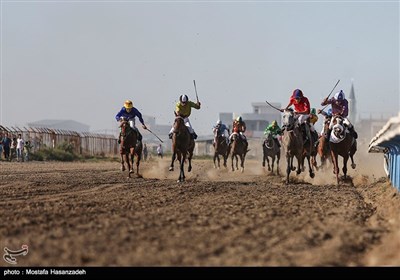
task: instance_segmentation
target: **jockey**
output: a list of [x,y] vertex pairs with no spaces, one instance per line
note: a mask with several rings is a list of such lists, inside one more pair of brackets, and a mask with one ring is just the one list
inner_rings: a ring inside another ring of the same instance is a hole
[[216,137],[217,139],[218,135],[221,135],[225,137],[227,142],[228,142],[228,137],[226,137],[225,132],[226,130],[229,136],[230,132],[226,125],[221,122],[223,121],[219,120],[218,120],[216,124],[213,128],[214,138],[214,144],[216,141]]
[[273,120],[271,124],[267,126],[264,132],[264,135],[268,135],[266,134],[271,133],[273,137],[273,138],[278,146],[278,147],[282,147],[281,146],[278,139],[278,135],[282,135],[282,131],[278,124],[276,120]]
[[[175,111],[175,115],[178,116],[182,117],[184,120],[185,125],[188,129],[193,139],[197,139],[197,135],[194,131],[189,120],[189,117],[191,113],[191,108],[200,109],[201,104],[199,101],[196,103],[189,101],[189,99],[187,95],[181,95],[179,100],[180,101],[176,103]],[[172,127],[169,133],[169,138],[172,139],[173,131],[174,133],[174,128]]]
[[326,105],[331,104],[333,117],[329,127],[328,133],[327,137],[329,138],[331,130],[332,130],[336,116],[340,116],[343,117],[344,121],[343,122],[347,127],[354,138],[357,139],[358,135],[356,131],[355,133],[354,127],[347,118],[348,114],[348,102],[343,91],[341,90],[342,91],[338,92],[330,99],[325,98],[321,104],[321,106],[325,106]]
[[316,131],[314,126],[317,121],[318,121],[318,117],[316,113],[316,109],[315,108],[311,108],[310,113],[310,117],[309,119],[311,131],[312,132],[311,134],[313,138],[315,144],[318,139],[318,135],[317,131]]
[[279,110],[282,112],[288,109],[292,105],[294,106],[294,110],[297,115],[297,120],[300,126],[303,127],[303,133],[305,139],[308,135],[310,131],[308,130],[315,131],[314,127],[310,125],[306,125],[308,118],[309,120],[310,114],[310,104],[308,98],[304,96],[301,90],[296,88],[293,92],[292,96],[290,98],[289,103],[286,107],[286,108]]
[[239,116],[234,120],[232,128],[232,133],[229,137],[229,144],[231,144],[231,141],[234,133],[238,133],[242,140],[244,140],[245,144],[248,145],[248,143],[245,135],[244,134],[245,130],[246,132],[246,125],[241,116]]
[[[135,125],[135,117],[139,117],[138,118],[141,123],[143,129],[147,129],[147,128],[142,117],[142,114],[134,107],[133,106],[133,102],[130,100],[126,100],[123,107],[121,109],[117,114],[115,117],[117,121],[123,121],[123,119],[125,119],[129,121],[130,127],[134,129],[136,132],[138,137],[138,141],[142,141],[142,136],[139,131],[137,127]],[[120,137],[122,135],[119,135],[118,143],[120,143],[121,142]]]

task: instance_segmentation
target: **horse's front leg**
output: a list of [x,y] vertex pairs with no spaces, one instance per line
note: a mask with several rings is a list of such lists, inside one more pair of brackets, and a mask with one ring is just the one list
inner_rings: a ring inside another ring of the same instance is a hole
[[187,157],[183,155],[181,158],[179,156],[178,158],[180,162],[180,173],[179,177],[178,182],[184,182],[185,180],[184,169],[184,165],[186,158]]
[[234,158],[235,156],[232,152],[231,159],[231,166],[233,172],[234,170]]
[[125,171],[126,170],[125,165],[124,154],[122,153],[120,154],[121,158],[121,171]]
[[338,159],[338,155],[336,154],[332,151],[331,152],[331,157],[333,164],[333,172],[336,176],[337,184],[339,184],[339,174]]
[[245,155],[243,154],[240,155],[241,165],[241,171],[243,174],[244,170]]
[[275,156],[273,156],[271,160],[271,173],[273,174],[274,171],[272,170],[274,170]]
[[235,155],[236,163],[236,170],[239,170],[238,166],[239,168],[238,161],[239,163],[238,155]]
[[289,177],[290,173],[292,170],[292,166],[291,166],[293,161],[291,156],[287,155],[286,156],[287,167],[286,170],[286,184],[289,184]]
[[139,170],[140,163],[141,157],[141,155],[137,155],[136,162],[136,172],[137,170],[136,175],[137,177],[142,178],[142,175],[140,175]]
[[314,178],[315,175],[313,171],[313,164],[312,166],[310,156],[308,156],[306,157],[308,162],[309,168],[309,174],[311,178]]
[[265,167],[265,164],[266,156],[264,151],[263,156],[262,166]]
[[348,155],[344,157],[343,158],[343,166],[342,170],[344,175],[343,177],[346,181],[347,177],[347,164],[349,156]]
[[[191,172],[192,168],[191,162],[193,155],[193,154],[189,152],[188,161],[188,172]],[[218,168],[219,166],[219,156],[218,158]]]
[[268,167],[268,171],[271,171],[271,168],[270,163],[268,157],[268,155],[266,158]]
[[215,170],[217,168],[216,161],[217,157],[219,160],[217,153],[214,153],[213,161]]
[[173,150],[172,155],[171,164],[169,168],[169,171],[173,171],[174,169],[174,162],[176,158],[176,154]]
[[130,151],[131,152],[127,155],[129,164],[129,178],[130,176],[130,175],[134,173],[134,148],[131,148]]
[[302,172],[304,163],[304,160],[303,155],[299,155],[301,156],[296,156],[298,165],[296,172],[297,176],[298,175]]

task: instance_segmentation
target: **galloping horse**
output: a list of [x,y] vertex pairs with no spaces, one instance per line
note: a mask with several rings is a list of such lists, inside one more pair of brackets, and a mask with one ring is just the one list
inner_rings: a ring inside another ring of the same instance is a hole
[[137,134],[135,130],[131,128],[127,120],[123,120],[120,125],[121,129],[121,141],[120,145],[121,163],[121,170],[125,172],[125,163],[126,161],[129,172],[128,178],[131,178],[131,174],[134,173],[133,167],[134,163],[134,157],[136,154],[136,171],[137,177],[143,177],[139,173],[139,166],[141,158],[142,152],[142,142],[137,140]]
[[217,168],[216,161],[217,159],[218,165],[218,170],[220,167],[220,160],[219,156],[220,154],[223,158],[223,166],[226,167],[227,167],[227,160],[229,153],[229,147],[227,143],[225,135],[219,134],[216,138],[214,145],[214,151],[215,149],[213,160],[214,164],[214,168]]
[[289,178],[290,172],[296,170],[293,164],[294,156],[297,159],[298,165],[296,173],[299,174],[301,173],[301,168],[303,153],[304,146],[302,133],[297,123],[293,110],[285,110],[282,119],[282,123],[285,128],[283,133],[283,140],[282,142],[285,149],[286,159],[287,164],[286,173],[286,183],[289,184]]
[[303,142],[304,147],[303,148],[302,162],[301,163],[302,171],[304,171],[304,161],[306,158],[308,163],[309,169],[309,174],[312,179],[315,175],[313,171],[313,167],[317,168],[316,159],[316,155],[317,153],[314,144],[313,138],[311,134],[310,128],[308,123],[304,123],[304,125],[308,127],[306,129],[309,131],[306,131],[307,136],[307,140]]
[[347,178],[347,163],[349,156],[352,162],[351,166],[354,170],[356,166],[353,159],[353,156],[357,150],[357,143],[353,136],[347,130],[344,126],[342,117],[338,116],[335,119],[331,134],[329,145],[330,145],[332,159],[334,167],[334,174],[336,174],[337,184],[339,184],[339,170],[338,155],[343,156],[343,166],[342,170],[344,174],[343,179],[346,180]]
[[317,150],[319,157],[320,155],[321,161],[321,168],[324,168],[326,164],[327,159],[328,160],[332,163],[332,159],[330,155],[330,148],[329,143],[325,135],[327,133],[330,122],[330,118],[329,118],[324,121],[324,126],[323,135],[320,136],[318,145]]
[[[263,143],[263,159],[262,166],[265,167],[265,160],[267,160],[268,167],[268,171],[272,171],[271,173],[273,174],[274,165],[275,159],[276,156],[277,160],[277,166],[276,171],[277,169],[277,173],[279,176],[279,168],[280,152],[280,148],[276,143],[273,137],[272,133],[268,132],[266,136],[267,136]],[[271,168],[268,157],[271,157],[272,161],[272,170]]]
[[180,173],[179,177],[178,182],[182,182],[185,181],[184,164],[187,157],[189,164],[188,168],[188,172],[192,170],[191,160],[193,156],[193,152],[195,145],[195,143],[190,134],[188,129],[185,125],[184,120],[181,116],[176,116],[173,126],[174,130],[172,138],[172,157],[171,164],[169,168],[169,172],[174,170],[174,163],[176,156],[180,164]]
[[234,132],[232,137],[232,141],[230,145],[230,151],[227,152],[231,154],[232,171],[234,171],[234,157],[236,160],[236,170],[238,170],[238,156],[240,157],[241,165],[240,163],[241,168],[241,172],[244,172],[244,163],[246,154],[248,151],[246,143],[244,141],[237,132]]

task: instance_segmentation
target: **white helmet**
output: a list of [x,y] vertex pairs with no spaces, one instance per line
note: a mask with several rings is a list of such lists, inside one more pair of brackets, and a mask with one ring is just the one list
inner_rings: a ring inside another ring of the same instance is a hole
[[186,95],[181,95],[180,98],[180,102],[185,103],[188,101],[188,96]]
[[336,100],[343,100],[345,99],[345,95],[343,91],[341,89],[341,91],[336,93],[334,97],[335,99]]
[[220,121],[219,119],[216,124],[219,125],[223,124],[222,123],[221,119]]

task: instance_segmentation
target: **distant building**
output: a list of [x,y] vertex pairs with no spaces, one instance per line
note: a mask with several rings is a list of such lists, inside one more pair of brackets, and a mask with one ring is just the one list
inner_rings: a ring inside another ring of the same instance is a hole
[[355,94],[354,88],[353,81],[352,82],[350,92],[350,93],[347,99],[348,99],[349,105],[349,118],[350,122],[354,124],[358,121],[357,114],[357,110]]
[[49,128],[54,129],[58,129],[71,131],[82,132],[88,132],[90,127],[91,126],[72,120],[41,120],[39,121],[27,123],[28,126],[33,127]]

